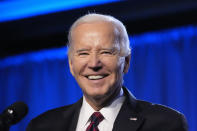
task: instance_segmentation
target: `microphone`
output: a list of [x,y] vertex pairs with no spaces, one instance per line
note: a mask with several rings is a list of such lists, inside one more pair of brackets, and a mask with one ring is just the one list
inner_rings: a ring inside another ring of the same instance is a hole
[[17,123],[25,117],[28,111],[28,108],[26,104],[22,102],[15,102],[6,109],[3,112],[0,116],[0,131],[8,131],[11,125],[13,125]]

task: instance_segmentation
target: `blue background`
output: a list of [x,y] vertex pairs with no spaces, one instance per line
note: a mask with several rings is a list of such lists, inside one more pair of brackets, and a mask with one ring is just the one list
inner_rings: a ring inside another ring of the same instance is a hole
[[[196,131],[197,127],[196,123],[197,119],[197,102],[196,104],[197,96],[196,97],[197,89],[196,87],[197,83],[197,26],[184,26],[182,27],[152,32],[148,32],[130,37],[132,49],[132,53],[131,66],[128,74],[124,76],[125,84],[134,95],[139,99],[141,99],[155,103],[159,103],[175,109],[183,113],[186,117],[189,123],[190,131]],[[11,131],[23,131],[27,125],[28,122],[34,117],[47,110],[57,107],[62,106],[76,102],[82,95],[81,91],[74,79],[71,75],[68,67],[67,48],[63,47],[22,54],[1,59],[0,60],[0,111],[2,111],[8,106],[16,101],[24,101],[29,107],[29,113],[22,121],[11,128]]]
[[100,5],[108,3],[117,2],[122,0],[1,0],[3,1],[0,0],[0,22],[5,22],[9,21],[22,19],[27,18],[34,16],[41,15],[58,12],[76,9],[94,5]]

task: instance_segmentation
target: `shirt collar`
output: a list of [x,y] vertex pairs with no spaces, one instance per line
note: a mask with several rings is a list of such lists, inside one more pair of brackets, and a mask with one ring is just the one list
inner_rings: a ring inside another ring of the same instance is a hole
[[[119,94],[111,104],[103,108],[99,111],[104,117],[104,119],[106,119],[108,121],[113,123],[118,114],[121,107],[125,98],[123,94],[123,92],[122,87]],[[81,125],[84,126],[88,123],[90,116],[95,112],[96,112],[87,102],[84,96],[83,97],[83,101],[80,113],[81,113],[82,121],[81,120]]]
[[83,101],[81,109],[81,113],[80,111],[82,119],[81,123],[83,127],[84,126],[88,123],[90,117],[95,111],[87,102],[84,96],[83,97]]
[[125,98],[123,95],[123,92],[122,87],[119,94],[111,104],[105,107],[100,110],[101,113],[108,122],[112,122],[112,124],[115,120],[117,116],[122,105]]

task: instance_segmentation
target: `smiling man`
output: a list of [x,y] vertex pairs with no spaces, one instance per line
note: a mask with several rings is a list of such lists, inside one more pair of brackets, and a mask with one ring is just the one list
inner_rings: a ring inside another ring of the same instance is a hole
[[160,105],[138,100],[123,86],[123,75],[128,72],[129,67],[131,50],[127,33],[123,23],[111,16],[96,14],[89,14],[79,18],[71,27],[68,35],[69,43],[68,45],[69,49],[69,64],[70,70],[83,92],[83,98],[76,103],[63,107],[51,110],[44,113],[32,120],[28,126],[27,130],[30,131],[159,131],[187,131],[187,125],[184,116],[180,113],[167,107]]

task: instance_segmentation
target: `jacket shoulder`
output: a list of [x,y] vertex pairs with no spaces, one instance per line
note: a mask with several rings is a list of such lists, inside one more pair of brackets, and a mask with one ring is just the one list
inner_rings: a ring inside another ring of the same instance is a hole
[[70,111],[71,107],[72,109],[72,105],[68,105],[66,106],[60,107],[53,109],[47,111],[43,113],[32,119],[34,121],[40,121],[44,122],[45,120],[48,121],[51,119],[57,118],[61,118],[63,114],[64,116],[66,111],[67,112]]
[[162,127],[164,131],[168,130],[175,130],[176,128],[176,131],[187,131],[188,129],[188,127],[186,119],[184,115],[176,110],[166,106],[159,104],[155,104],[148,102],[140,100],[137,100],[137,109],[141,112],[140,114],[144,116],[145,120],[145,125],[150,127],[152,126],[153,128],[153,125],[156,130],[158,128],[156,127],[157,125],[159,130],[159,127]]
[[149,114],[162,115],[168,115],[176,116],[183,115],[181,113],[174,109],[164,105],[151,103],[146,101],[138,100],[137,101],[137,106],[138,110],[139,110],[143,113],[147,115]]
[[27,131],[50,131],[58,129],[58,130],[67,129],[69,126],[69,124],[74,115],[76,115],[76,114],[80,108],[77,106],[79,106],[79,102],[78,102],[74,104],[61,107],[49,110],[39,115],[31,120],[27,127]]

